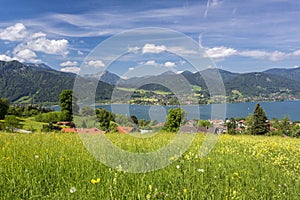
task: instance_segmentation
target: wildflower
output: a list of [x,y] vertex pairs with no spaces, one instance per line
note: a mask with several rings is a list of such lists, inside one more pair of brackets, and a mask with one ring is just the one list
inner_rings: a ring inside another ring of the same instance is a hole
[[76,192],[76,188],[75,187],[71,187],[70,189],[70,193],[75,193]]
[[148,187],[149,191],[152,191],[152,185],[149,185]]
[[176,168],[179,169],[181,167],[178,165],[176,165]]
[[199,169],[196,171],[203,173],[204,171],[204,169]]
[[187,193],[187,189],[185,187],[183,190],[184,193]]
[[34,158],[37,159],[40,157],[37,155],[35,155]]
[[93,179],[91,181],[92,184],[96,184],[100,182],[100,178],[95,179],[97,180]]
[[235,172],[234,175],[238,177],[239,176],[238,172]]
[[147,193],[146,198],[148,200],[151,198],[151,195],[149,194],[148,195]]

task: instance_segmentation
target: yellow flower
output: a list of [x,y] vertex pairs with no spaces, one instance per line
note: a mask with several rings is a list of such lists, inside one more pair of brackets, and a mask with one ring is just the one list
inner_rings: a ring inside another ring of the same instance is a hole
[[187,193],[187,189],[185,187],[183,190],[184,193]]
[[148,200],[151,198],[151,195],[149,194],[148,195],[147,193],[146,198]]
[[98,179],[92,179],[91,182],[92,184],[96,184],[100,182],[100,178],[96,178]]
[[152,185],[150,185],[148,187],[150,192],[151,190],[152,192]]

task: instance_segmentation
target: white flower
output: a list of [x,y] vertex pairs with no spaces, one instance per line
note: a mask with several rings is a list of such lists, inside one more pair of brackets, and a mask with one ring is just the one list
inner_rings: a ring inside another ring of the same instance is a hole
[[75,193],[76,192],[76,188],[75,187],[71,187],[70,189],[70,193]]
[[196,171],[203,173],[204,171],[204,169],[200,169],[200,168]]
[[34,156],[36,160],[37,159],[40,157],[37,155]]
[[178,169],[181,167],[178,165],[175,167]]

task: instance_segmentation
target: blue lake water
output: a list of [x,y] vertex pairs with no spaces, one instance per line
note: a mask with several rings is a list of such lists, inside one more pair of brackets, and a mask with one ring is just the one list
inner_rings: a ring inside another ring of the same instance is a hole
[[[139,105],[117,104],[111,105],[103,105],[97,106],[113,112],[115,113],[127,115],[127,116],[134,115],[141,119],[142,118],[147,120],[154,119],[164,122],[166,114],[168,109],[179,106],[153,106]],[[300,121],[300,101],[283,101],[279,102],[259,102],[260,104],[266,112],[267,115],[270,119],[275,118],[281,118],[287,116],[294,121]],[[231,103],[224,105],[214,105],[214,109],[218,110],[220,107],[220,110],[226,108],[226,118],[235,117],[247,117],[249,113],[253,113],[255,106],[257,102],[246,102],[244,103]],[[218,115],[212,116],[212,105],[193,105],[189,106],[181,106],[187,113],[187,119],[212,119],[219,118]]]
[[[127,116],[134,115],[141,119],[147,119],[145,120],[155,119],[164,123],[166,114],[168,109],[179,106],[155,106],[118,104],[107,105],[100,105],[95,107],[99,108],[103,108],[107,110],[115,113],[127,115]],[[276,118],[281,118],[287,116],[294,121],[300,121],[300,101],[283,101],[279,102],[259,102],[265,111],[269,119]],[[244,103],[229,103],[223,106],[221,105],[215,105],[216,108],[221,107],[221,111],[225,106],[226,110],[226,118],[235,117],[247,117],[249,113],[253,113],[255,106],[258,102],[246,102]],[[190,106],[181,106],[187,113],[187,119],[215,119],[219,117],[212,116],[212,105],[192,105]],[[59,110],[59,106],[53,106],[54,110]]]

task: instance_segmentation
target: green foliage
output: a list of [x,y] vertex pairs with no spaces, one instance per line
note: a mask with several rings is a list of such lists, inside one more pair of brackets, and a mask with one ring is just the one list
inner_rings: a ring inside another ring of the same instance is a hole
[[29,104],[27,105],[15,105],[17,104],[10,106],[9,110],[8,111],[9,114],[18,116],[19,117],[29,117],[44,113],[50,112],[53,111],[49,108],[48,108],[41,106]]
[[263,135],[269,132],[270,130],[270,126],[268,120],[268,119],[265,112],[261,106],[259,105],[261,104],[256,104],[256,105],[253,116],[251,128],[250,126],[250,133],[254,135]]
[[234,118],[230,118],[229,121],[229,123],[228,121],[226,125],[227,127],[227,133],[230,134],[236,134],[236,130],[237,126],[236,121]]
[[50,113],[37,114],[39,115],[35,116],[35,120],[39,122],[51,123],[55,123],[59,121],[60,121],[61,115],[59,112],[48,112]]
[[211,127],[212,126],[210,122],[211,121],[205,120],[198,120],[197,126],[202,127]]
[[[69,90],[73,88],[76,75],[71,73],[68,73],[57,71],[48,67],[31,66],[21,63],[17,61],[12,61],[8,62],[0,61],[0,97],[8,98],[11,102],[15,102],[23,97],[26,97],[26,103],[56,102],[59,102],[59,94],[64,90]],[[97,101],[110,98],[114,87],[106,83],[99,81],[99,82],[96,94],[96,99]],[[89,85],[91,82],[90,80],[86,80],[83,84]]]
[[0,120],[4,119],[6,114],[8,113],[9,106],[10,104],[8,100],[9,99],[1,98],[0,99]]
[[96,113],[97,119],[99,123],[99,128],[104,131],[108,132],[110,131],[110,127],[111,121],[115,122],[115,118],[114,114],[102,108],[98,108],[97,110],[96,108]]
[[186,114],[184,110],[180,108],[173,108],[168,110],[168,113],[166,122],[163,128],[164,131],[173,132],[177,132],[181,126],[182,125],[184,124],[185,120]]
[[78,110],[78,106],[76,102],[76,98],[73,95],[73,91],[71,90],[63,90],[59,97],[60,97],[60,101],[61,115],[61,121],[72,121],[73,119],[73,114],[77,113],[79,109]]
[[19,128],[23,127],[22,126],[20,123],[20,121],[16,116],[12,115],[6,115],[5,118],[5,125],[8,131],[13,132],[14,132],[14,129]]

